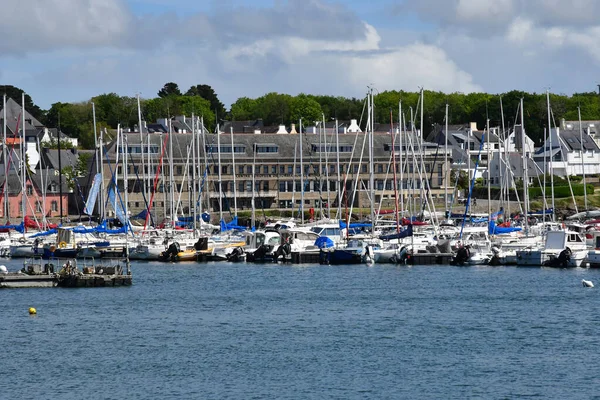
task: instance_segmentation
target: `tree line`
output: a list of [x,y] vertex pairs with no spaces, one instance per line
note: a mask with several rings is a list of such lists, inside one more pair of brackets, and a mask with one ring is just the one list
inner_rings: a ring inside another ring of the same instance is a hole
[[[265,126],[296,123],[302,118],[304,125],[312,125],[318,121],[359,119],[364,127],[366,119],[365,98],[348,98],[340,96],[302,94],[294,95],[272,92],[256,98],[240,97],[227,110],[212,87],[205,84],[194,85],[183,93],[175,82],[167,82],[157,93],[156,97],[140,99],[143,120],[152,123],[161,118],[167,118],[178,115],[201,115],[208,130],[214,131],[217,124],[227,120],[239,121],[262,119]],[[446,104],[449,105],[448,124],[477,123],[479,129],[484,129],[488,118],[492,127],[504,125],[508,129],[521,120],[518,111],[520,99],[524,99],[526,132],[537,145],[541,145],[548,120],[546,93],[529,93],[515,90],[500,94],[476,93],[447,93],[424,90],[423,129],[426,134],[444,124]],[[93,132],[92,101],[95,105],[97,128],[116,129],[118,125],[132,128],[138,124],[137,96],[121,96],[115,93],[106,93],[93,97],[89,101],[74,103],[53,103],[49,110],[43,110],[35,104],[29,95],[25,96],[26,108],[34,117],[47,126],[60,128],[67,135],[78,138],[83,148],[93,148],[94,140]],[[600,96],[595,91],[570,95],[550,94],[551,116],[551,127],[560,126],[560,119],[578,120],[578,106],[583,120],[600,120]],[[403,91],[384,91],[374,95],[375,113],[375,122],[390,124],[390,116],[397,123],[399,106],[401,101],[404,121],[410,126],[411,108],[416,129],[420,127],[420,93]],[[20,103],[22,90],[15,86],[0,86],[7,95]]]

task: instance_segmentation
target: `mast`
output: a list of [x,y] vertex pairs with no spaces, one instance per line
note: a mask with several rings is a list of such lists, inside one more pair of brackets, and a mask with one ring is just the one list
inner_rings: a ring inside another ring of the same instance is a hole
[[218,164],[217,168],[218,174],[218,178],[219,200],[219,221],[223,220],[222,194],[222,186],[221,163],[221,158],[220,131],[220,127],[218,123],[217,125],[217,142]]
[[341,179],[339,155],[340,151],[339,146],[339,129],[338,120],[336,117],[335,124],[335,129],[336,129],[335,133],[336,143],[336,161],[337,165],[336,166],[337,174],[338,204],[338,219],[342,219],[341,205],[342,197]]
[[175,218],[175,199],[174,194],[175,190],[174,185],[174,173],[173,168],[174,170],[173,147],[173,138],[172,121],[170,120],[169,124],[170,128],[169,139],[169,158],[170,162],[169,173],[169,177],[170,203],[170,207],[171,227],[174,228],[176,223]]
[[[552,208],[552,222],[555,222],[555,207],[554,190],[553,167],[553,156],[552,152],[553,152],[552,140],[551,125],[550,102],[549,90],[547,90],[547,110],[548,126],[548,130],[550,138],[550,155],[549,172],[551,176],[551,186]],[[524,131],[524,126],[522,128]]]
[[4,212],[5,220],[9,218],[8,188],[8,160],[7,137],[7,124],[6,97],[6,93],[3,96],[3,156],[5,169],[5,173],[3,189],[4,203]]
[[232,155],[232,166],[233,186],[234,208],[234,216],[238,217],[237,216],[237,192],[236,181],[235,160],[235,149],[234,140],[233,129],[233,125],[230,126],[230,131]]
[[390,107],[390,122],[392,145],[392,159],[393,177],[394,181],[393,184],[395,203],[395,216],[397,232],[398,234],[400,231],[399,217],[398,210],[398,192],[397,183],[396,164],[395,141],[395,134],[393,126],[393,113]]
[[191,142],[192,150],[192,156],[193,164],[192,162],[191,187],[191,197],[192,201],[191,204],[193,208],[193,234],[196,238],[197,220],[197,213],[195,200],[196,198],[196,181],[197,183],[196,174],[196,136],[195,127],[196,129],[195,121],[195,117],[192,112],[192,138]]
[[[100,173],[99,172],[99,156],[98,145],[97,130],[96,121],[95,104],[96,103],[92,102],[92,107],[93,125],[94,136],[95,154],[95,158],[96,174]],[[101,202],[99,197],[97,197],[96,202]],[[100,213],[100,205],[98,208],[98,212]]]
[[[369,161],[370,179],[370,183],[371,211],[370,209],[371,217],[371,233],[373,236],[375,229],[375,191],[374,184],[375,186],[374,173],[374,107],[374,103],[373,90],[374,89],[370,88],[370,125],[369,148]],[[357,181],[359,176],[357,175]]]
[[103,160],[103,130],[101,130],[99,140],[99,166],[101,177],[100,202],[100,221],[104,221],[105,217],[105,204],[104,199],[105,193],[104,189],[105,189],[104,175]]
[[252,174],[252,187],[251,208],[251,227],[254,228],[255,226],[256,215],[255,214],[255,174],[256,152],[256,143],[254,143],[253,146],[253,153]]
[[[61,133],[60,122],[57,131],[58,155],[59,179],[59,190],[60,212],[60,223],[63,224],[63,201],[62,182],[62,178],[61,145],[61,138],[60,140]],[[25,133],[23,136],[24,146],[25,144]],[[25,124],[23,124],[23,129],[25,129]],[[24,109],[24,103],[23,105],[23,111]],[[24,178],[25,180],[25,175]]]
[[[421,164],[420,169],[421,173],[425,172],[424,157],[425,157],[424,150],[424,111],[423,106],[424,108],[424,89],[425,88],[421,87],[420,110],[420,147],[419,145]],[[421,201],[427,200],[425,198],[426,194],[426,190],[425,185],[421,181]]]
[[125,236],[127,236],[127,233],[130,229],[129,225],[128,204],[128,155],[129,151],[128,144],[128,137],[127,133],[123,132],[121,137],[122,137],[124,151],[123,160],[123,177],[124,187],[123,185],[124,197],[125,209],[124,211],[125,215],[126,227]]
[[300,206],[301,218],[301,224],[305,223],[304,222],[304,180],[303,157],[303,153],[302,132],[302,118],[300,118],[299,123],[299,159],[301,172],[300,170],[301,193],[301,202]]
[[[22,109],[21,126],[22,132],[21,155],[21,162],[22,184],[22,210],[23,223],[26,215],[26,165],[26,152],[25,150],[26,140],[25,111],[25,94],[23,91],[22,96]],[[61,223],[62,221],[62,192],[61,194]],[[59,169],[60,167],[60,157],[59,159]],[[23,234],[24,237],[24,231]]]
[[[445,185],[445,211],[449,211],[448,202],[448,179],[447,181],[448,174],[447,172],[449,168],[448,165],[448,113],[449,105],[450,104],[446,103],[445,110],[445,138],[444,163],[445,175],[444,179]],[[489,163],[489,156],[488,158],[488,165]]]
[[584,204],[586,212],[586,216],[588,213],[587,193],[586,182],[585,166],[584,159],[584,154],[585,154],[583,146],[583,134],[581,116],[580,106],[578,106],[579,131],[580,131],[581,153],[581,161],[583,181],[584,193]]
[[489,123],[490,122],[489,117],[486,122],[487,138],[487,173],[488,177],[487,181],[488,209],[488,222],[491,221],[491,162],[490,139],[490,135],[491,137]]
[[402,102],[400,99],[399,104],[399,153],[400,175],[400,212],[404,212],[404,208],[403,179],[403,132],[404,130],[402,114]]
[[[143,179],[142,189],[144,196],[144,198],[149,199],[147,188],[147,183],[146,176],[150,176],[150,173],[146,174],[144,170],[144,164],[145,166],[144,158],[144,154],[143,147],[144,149],[143,132],[142,117],[141,112],[140,97],[139,92],[137,95],[138,121],[140,141],[141,155],[141,167]],[[149,153],[149,146],[146,151]],[[149,207],[147,205],[146,210],[148,211]]]
[[528,203],[529,199],[528,192],[528,166],[527,153],[525,148],[526,138],[524,123],[523,97],[520,101],[521,115],[522,146],[523,152],[523,181],[524,203],[524,211],[525,233],[526,237],[529,231],[528,216]]
[[325,124],[325,116],[322,112],[323,124],[324,139],[325,155],[325,175],[326,179],[325,180],[326,184],[327,196],[327,211],[328,215],[327,218],[329,219],[331,218],[330,201],[330,187],[329,174],[328,155],[327,134]]

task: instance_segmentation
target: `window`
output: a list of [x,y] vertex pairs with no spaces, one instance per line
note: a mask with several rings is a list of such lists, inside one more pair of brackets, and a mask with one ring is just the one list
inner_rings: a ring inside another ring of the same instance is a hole
[[244,182],[239,182],[238,186],[239,190],[239,192],[244,192],[245,186]]
[[264,165],[263,168],[263,172],[264,174],[268,174],[269,168],[267,165]]
[[252,181],[246,181],[246,191],[248,192],[252,192]]
[[278,146],[274,144],[259,144],[261,145],[256,145],[256,152],[260,154],[263,153],[278,153]]
[[27,190],[27,195],[33,195],[33,186],[29,185],[27,185],[26,192]]
[[239,174],[243,174],[244,172],[244,166],[239,166],[238,169]]
[[177,166],[176,169],[176,174],[178,175],[182,175],[183,173],[183,167],[181,166]]
[[55,200],[54,199],[51,203],[51,210],[55,212],[58,211],[58,202]]
[[284,165],[280,165],[279,171],[280,169],[280,174],[285,174],[285,167]]
[[222,174],[227,174],[228,172],[228,167],[225,165],[223,165],[222,168]]
[[42,211],[42,205],[40,201],[36,201],[36,212],[41,213]]
[[288,170],[288,174],[293,174],[293,166],[291,165],[289,165],[287,169]]
[[248,174],[252,174],[252,167],[253,166],[249,165],[247,166],[246,167],[246,173]]
[[[383,173],[383,164],[378,164],[377,167],[377,172],[379,173]],[[363,165],[363,167],[366,167],[366,165]],[[365,172],[367,171],[362,171]]]
[[277,166],[275,165],[273,165],[271,169],[271,173],[273,174],[277,174]]
[[265,192],[269,191],[269,183],[268,181],[264,181],[263,184],[263,189]]
[[281,192],[285,192],[286,190],[286,182],[280,182],[279,185],[279,191]]
[[[209,144],[211,145],[206,145],[206,149],[205,147],[207,153],[218,153],[218,148],[216,144]],[[220,148],[220,152],[223,153],[232,153],[232,149],[231,145],[221,145]],[[234,145],[234,153],[245,153],[245,146],[243,145]]]

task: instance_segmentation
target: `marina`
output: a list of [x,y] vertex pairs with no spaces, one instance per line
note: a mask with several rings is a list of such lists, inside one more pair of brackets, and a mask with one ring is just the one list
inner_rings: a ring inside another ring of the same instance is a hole
[[[0,368],[20,384],[5,385],[3,396],[10,398],[85,398],[95,391],[121,397],[159,398],[290,398],[307,397],[382,398],[422,398],[424,393],[437,398],[466,398],[474,394],[489,398],[531,396],[571,398],[586,398],[595,373],[592,366],[599,361],[597,328],[598,288],[582,288],[581,279],[600,283],[600,270],[573,268],[462,267],[445,265],[401,267],[386,264],[331,266],[316,264],[249,264],[224,262],[172,263],[132,261],[135,284],[129,287],[64,290],[30,289],[2,291],[3,305],[0,309],[5,355],[0,360]],[[76,342],[48,352],[49,337]],[[65,375],[60,386],[52,379],[56,367],[79,372]],[[23,263],[8,259],[7,266],[12,271]],[[91,352],[81,343],[101,345]],[[37,316],[29,316],[28,308],[36,307]],[[35,369],[37,380],[27,379]]]

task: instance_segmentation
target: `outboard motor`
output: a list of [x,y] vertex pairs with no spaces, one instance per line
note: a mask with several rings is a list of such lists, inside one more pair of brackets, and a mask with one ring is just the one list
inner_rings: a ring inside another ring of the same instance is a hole
[[239,247],[237,247],[233,249],[232,252],[226,255],[227,260],[232,262],[236,262],[240,261],[240,257],[244,254],[244,252],[243,248]]
[[279,246],[274,256],[274,262],[277,262],[280,256],[282,257],[282,261],[286,261],[286,257],[290,255],[291,253],[291,245],[287,242]]
[[180,251],[180,246],[178,242],[173,242],[165,251],[160,254],[159,259],[162,261],[175,261],[177,260],[177,256]]
[[471,256],[468,244],[467,246],[462,247],[457,250],[457,253],[454,258],[452,264],[455,265],[463,265],[468,261]]
[[194,244],[194,248],[199,251],[202,250],[207,250],[208,248],[208,238],[204,237],[200,237],[196,243]]

